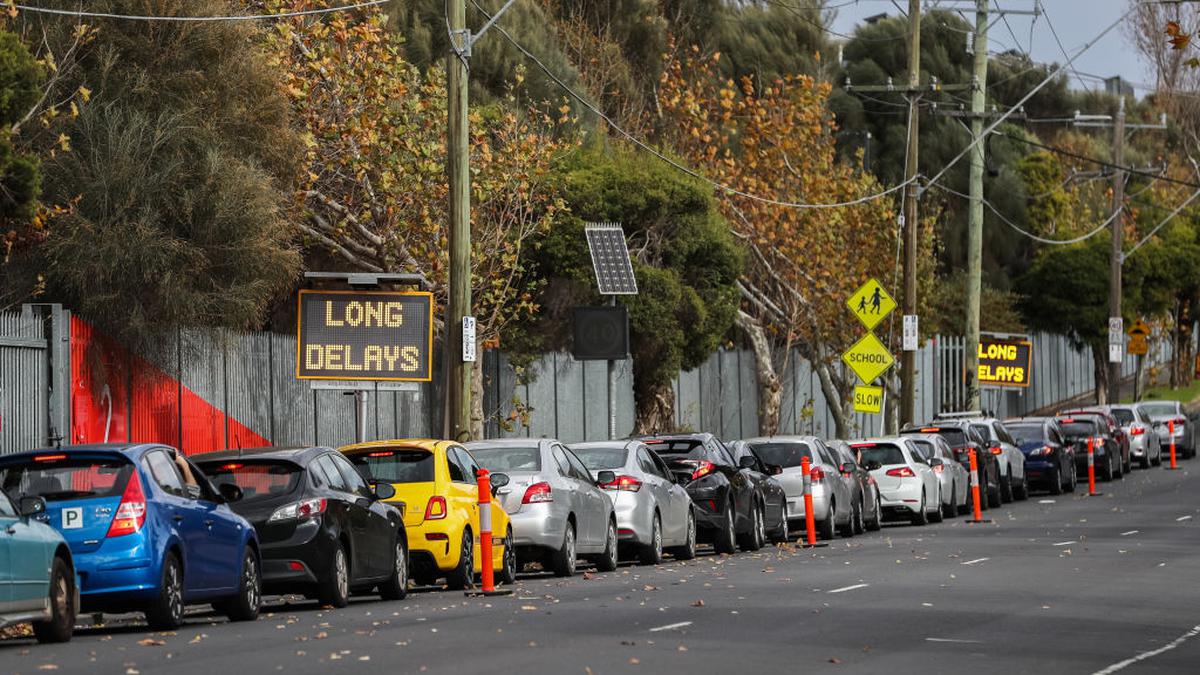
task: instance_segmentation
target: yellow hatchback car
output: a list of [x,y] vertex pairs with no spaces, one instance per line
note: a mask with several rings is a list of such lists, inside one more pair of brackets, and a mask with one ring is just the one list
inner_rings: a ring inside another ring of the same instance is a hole
[[[479,465],[465,448],[451,441],[420,439],[401,439],[369,442],[338,448],[371,483],[391,483],[396,493],[389,501],[406,503],[404,520],[409,542],[411,577],[418,585],[431,585],[443,576],[451,589],[466,589],[474,583],[475,575],[482,571],[479,537],[479,511],[476,475]],[[511,546],[512,530],[508,516],[501,505],[494,500],[491,505],[494,548],[492,564],[498,582],[509,584],[515,583],[517,561],[515,548]]]

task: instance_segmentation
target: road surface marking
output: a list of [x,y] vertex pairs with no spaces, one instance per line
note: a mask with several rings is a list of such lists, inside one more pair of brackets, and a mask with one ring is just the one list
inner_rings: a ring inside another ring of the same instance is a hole
[[866,583],[862,583],[827,591],[831,594],[836,593],[840,593],[867,587],[870,585]]
[[971,565],[989,560],[990,558],[985,557],[983,558],[976,559],[969,561],[963,562],[962,565]]
[[1135,534],[1136,534],[1140,531],[1138,530],[1133,530],[1121,533],[1121,536],[1129,536]]
[[1197,625],[1189,631],[1173,641],[1157,649],[1145,652],[1124,661],[1111,665],[1104,669],[1096,672],[1094,675],[1109,675],[1136,663],[1153,657],[1176,648],[1184,642],[1200,634],[1200,625]]
[[980,644],[983,642],[976,640],[957,639],[941,638],[927,637],[925,641],[943,643],[975,644]]
[[1066,541],[1054,543],[1053,546],[1058,547],[1069,545],[1076,543],[1074,540],[1070,540],[1072,541]]
[[688,621],[680,622],[657,627],[650,629],[649,632],[657,632],[682,628],[690,625],[694,622]]
[[1176,519],[1177,522],[1187,521],[1192,519],[1192,515],[1186,515]]
[[1043,500],[1039,500],[1039,504],[1052,504],[1056,503],[1056,500],[1050,499],[1045,499]]

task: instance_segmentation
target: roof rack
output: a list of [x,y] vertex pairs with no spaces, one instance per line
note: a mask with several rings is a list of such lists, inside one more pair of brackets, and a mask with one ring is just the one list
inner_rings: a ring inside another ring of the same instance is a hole
[[935,415],[935,420],[940,419],[968,419],[985,417],[986,415],[984,411],[974,410],[976,411],[945,412],[939,413]]

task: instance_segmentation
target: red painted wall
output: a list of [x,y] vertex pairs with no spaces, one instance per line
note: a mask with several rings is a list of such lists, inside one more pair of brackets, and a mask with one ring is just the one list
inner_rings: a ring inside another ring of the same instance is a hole
[[71,443],[97,443],[106,440],[110,442],[155,442],[177,447],[189,454],[225,449],[227,434],[232,443],[244,447],[266,446],[271,444],[268,439],[229,416],[221,408],[222,402],[206,400],[144,358],[132,353],[83,320],[71,317],[71,358],[72,378],[71,401]]

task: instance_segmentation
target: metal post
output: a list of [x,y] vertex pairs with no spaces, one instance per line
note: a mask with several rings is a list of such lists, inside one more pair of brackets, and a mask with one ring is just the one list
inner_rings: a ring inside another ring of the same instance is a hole
[[[918,169],[918,145],[919,114],[917,89],[920,83],[920,47],[921,5],[920,0],[908,0],[909,33],[908,56],[909,102],[908,113],[909,133],[905,169],[905,178],[908,182],[905,189],[903,236],[903,315],[915,315],[917,306],[916,263],[917,259],[918,204],[919,191],[915,181]],[[915,388],[915,352],[901,351],[901,389],[900,426],[913,423]]]
[[[1122,282],[1123,244],[1122,239],[1124,218],[1119,215],[1112,218],[1111,227],[1109,310],[1110,318],[1122,318]],[[1114,125],[1113,152],[1114,175],[1113,180],[1112,213],[1117,214],[1123,209],[1124,199],[1125,173],[1123,169],[1124,155],[1123,151],[1125,132],[1125,98],[1121,95],[1118,110]],[[1113,360],[1110,355],[1109,369],[1108,396],[1108,403],[1117,403],[1120,399],[1121,359]],[[1123,345],[1118,345],[1116,349],[1123,349]]]
[[[608,400],[608,434],[609,440],[615,440],[617,437],[617,424],[616,420],[617,408],[615,399],[617,391],[617,362],[614,360],[607,360]],[[616,296],[610,296],[610,306],[616,307]]]
[[447,60],[448,126],[447,147],[447,170],[449,186],[449,291],[445,325],[447,396],[446,425],[449,438],[464,441],[471,439],[471,367],[462,360],[462,318],[471,315],[471,257],[468,95],[468,61],[470,50],[470,34],[466,27],[465,0],[448,0],[447,5],[447,18],[452,45]]
[[354,393],[356,428],[356,443],[363,443],[367,441],[367,407],[369,392],[365,390],[356,390]]
[[970,152],[967,266],[967,281],[965,365],[966,410],[980,410],[981,398],[978,382],[978,356],[980,337],[980,309],[982,265],[983,197],[986,142],[982,141],[988,61],[988,0],[976,0],[974,44],[974,72],[971,102],[971,131],[974,144]]

